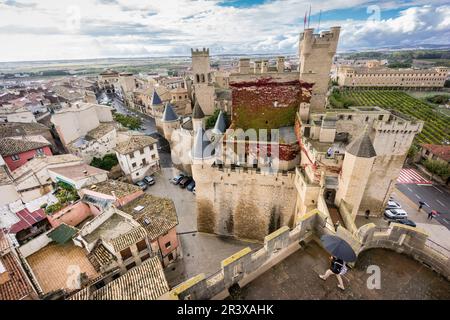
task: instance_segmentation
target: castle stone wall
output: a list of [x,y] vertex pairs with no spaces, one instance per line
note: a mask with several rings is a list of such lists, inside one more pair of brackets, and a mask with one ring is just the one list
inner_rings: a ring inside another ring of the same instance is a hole
[[282,226],[292,226],[295,218],[294,211],[297,193],[294,184],[294,173],[282,174],[257,173],[254,169],[243,170],[220,169],[204,165],[193,165],[192,170],[193,176],[196,182],[196,192],[198,216],[197,221],[199,231],[262,241],[266,235]]

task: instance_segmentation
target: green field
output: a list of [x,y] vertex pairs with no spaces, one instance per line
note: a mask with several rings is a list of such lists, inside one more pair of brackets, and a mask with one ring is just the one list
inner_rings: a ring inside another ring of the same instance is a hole
[[363,106],[379,106],[383,108],[396,110],[421,120],[425,121],[424,127],[422,131],[416,138],[416,143],[425,143],[442,144],[446,141],[450,141],[450,117],[446,116],[431,105],[413,97],[404,92],[398,91],[368,90],[358,91],[347,90],[340,91],[339,95],[352,100],[354,105]]

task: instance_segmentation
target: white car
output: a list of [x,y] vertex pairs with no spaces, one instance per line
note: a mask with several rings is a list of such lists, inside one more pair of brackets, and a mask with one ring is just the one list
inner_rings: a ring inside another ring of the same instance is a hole
[[386,209],[401,209],[401,205],[398,203],[392,200],[389,200],[387,204]]
[[401,209],[386,209],[384,213],[385,216],[390,219],[406,219],[408,216],[407,212],[405,210]]

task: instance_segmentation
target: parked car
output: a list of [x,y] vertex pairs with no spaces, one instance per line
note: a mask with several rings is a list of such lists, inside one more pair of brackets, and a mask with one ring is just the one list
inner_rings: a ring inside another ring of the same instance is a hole
[[406,219],[399,219],[392,222],[398,223],[409,226],[414,227],[416,227],[415,221],[414,223],[412,220]]
[[184,177],[180,182],[179,184],[181,188],[186,188],[188,184],[189,184],[194,180],[190,177]]
[[137,181],[135,184],[141,188],[141,190],[145,191],[148,187],[147,183],[145,183],[145,182],[141,180],[142,181]]
[[145,176],[143,180],[146,184],[150,186],[151,185],[155,184],[155,181],[153,177],[149,176]]
[[387,203],[386,209],[401,209],[401,206],[398,202],[391,200]]
[[195,182],[193,179],[187,186],[186,188],[187,190],[192,192],[195,188]]
[[180,182],[185,176],[184,174],[180,173],[180,174],[176,176],[170,180],[171,182],[172,183],[176,185],[178,185]]
[[384,213],[385,217],[386,217],[389,219],[396,219],[394,220],[401,219],[406,219],[408,216],[407,212],[405,210],[401,209],[386,209]]

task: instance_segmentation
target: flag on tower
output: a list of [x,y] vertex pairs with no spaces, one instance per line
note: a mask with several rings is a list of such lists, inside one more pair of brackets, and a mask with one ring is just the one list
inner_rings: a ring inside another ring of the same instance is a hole
[[304,23],[304,28],[305,30],[307,19],[307,13],[305,10]]

